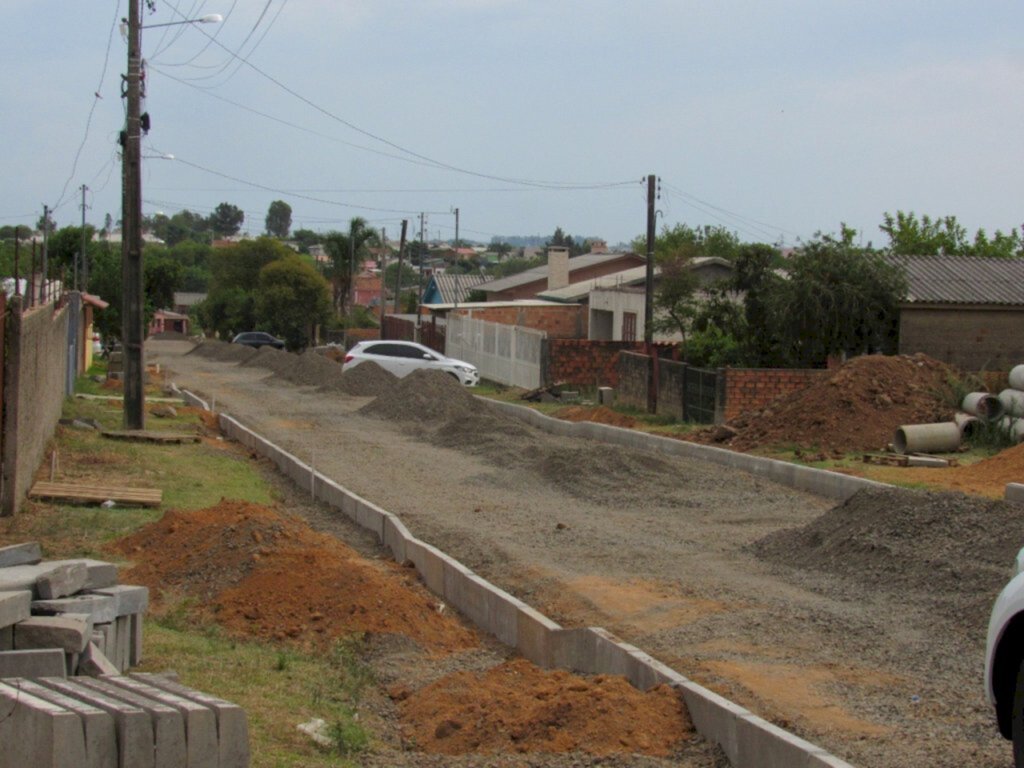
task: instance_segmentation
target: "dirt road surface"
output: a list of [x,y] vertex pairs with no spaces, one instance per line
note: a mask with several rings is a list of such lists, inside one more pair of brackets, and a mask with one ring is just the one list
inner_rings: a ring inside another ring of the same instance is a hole
[[[972,600],[928,592],[928,562],[906,562],[906,570],[920,579],[885,577],[901,574],[902,564],[879,566],[868,583],[842,568],[807,567],[809,557],[786,556],[787,531],[804,529],[792,546],[813,547],[830,537],[810,527],[827,518],[834,503],[700,461],[629,452],[597,443],[555,437],[489,412],[483,403],[437,410],[430,399],[357,397],[289,382],[253,361],[226,361],[190,352],[189,342],[148,341],[147,359],[174,372],[170,377],[360,495],[399,515],[414,533],[566,626],[603,626],[686,675],[855,765],[876,768],[904,766],[1004,766],[1009,764],[1009,747],[998,735],[982,687],[984,609],[1003,575],[985,572],[984,588],[968,583]],[[858,541],[857,552],[896,552],[884,543]],[[942,585],[975,578],[963,570],[943,578]],[[893,509],[914,499],[893,490]],[[874,499],[875,513],[884,514],[886,504]]]

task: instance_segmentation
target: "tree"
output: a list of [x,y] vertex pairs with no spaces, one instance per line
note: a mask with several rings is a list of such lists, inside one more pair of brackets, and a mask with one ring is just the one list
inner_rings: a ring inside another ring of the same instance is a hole
[[359,216],[350,220],[348,233],[334,231],[324,235],[323,242],[329,258],[328,277],[332,286],[333,296],[332,302],[335,312],[339,316],[346,314],[352,285],[352,278],[356,272],[356,265],[365,257],[368,246],[378,240],[376,231],[368,227],[366,221]]
[[239,231],[244,220],[244,212],[237,207],[226,202],[222,202],[215,208],[213,213],[208,218],[208,226],[215,236],[221,238],[236,235]]
[[843,224],[839,238],[818,233],[812,241],[804,245],[789,259],[788,278],[774,284],[770,301],[783,353],[792,365],[803,367],[823,366],[829,356],[891,350],[895,343],[895,324],[899,303],[906,292],[906,279],[902,270],[871,249],[857,247],[852,242],[857,233]]
[[52,216],[52,212],[47,212],[40,216],[36,224],[36,230],[40,232],[48,231],[53,233],[57,228],[56,222]]
[[208,244],[212,237],[208,218],[200,214],[186,209],[178,212],[169,217],[162,213],[143,218],[143,229],[150,232],[171,247],[186,240],[192,240]]
[[545,247],[564,247],[568,248],[570,258],[582,254],[584,251],[582,244],[576,240],[573,236],[564,233],[561,227],[557,227],[551,238],[545,242]]
[[321,235],[309,229],[298,229],[292,233],[292,240],[298,244],[300,253],[309,253],[310,246],[320,243]]
[[745,362],[752,367],[768,367],[782,363],[778,358],[779,342],[771,311],[771,297],[781,279],[775,270],[780,266],[780,255],[778,250],[772,246],[764,244],[744,244],[739,247],[736,254],[731,288],[743,296],[744,327],[742,334],[737,336],[740,341]]
[[292,210],[290,205],[283,201],[279,200],[275,200],[270,204],[265,221],[266,232],[269,236],[276,237],[280,239],[286,239],[291,228]]
[[946,216],[932,220],[927,214],[919,219],[914,212],[897,211],[896,216],[884,213],[884,223],[878,228],[890,238],[887,250],[890,254],[906,256],[941,255],[952,256],[975,256],[1005,258],[1024,256],[1024,239],[1015,229],[1006,234],[997,230],[990,240],[984,229],[979,229],[971,241],[966,229],[957,220],[955,216]]
[[270,263],[260,270],[258,284],[255,296],[255,312],[256,322],[259,327],[268,329],[285,340],[289,349],[301,349],[308,346],[315,326],[327,322],[330,309],[329,286],[315,268],[292,253]]
[[267,237],[262,237],[255,240],[247,240],[226,248],[214,249],[210,255],[210,279],[207,299],[199,306],[198,314],[202,327],[224,338],[238,331],[254,329],[256,325],[255,298],[261,271],[268,263],[295,254],[280,242]]
[[[417,271],[404,262],[402,264],[400,287],[417,286],[419,277]],[[399,265],[398,261],[393,261],[387,265],[384,271],[384,280],[385,288],[388,289],[395,287],[395,280]]]

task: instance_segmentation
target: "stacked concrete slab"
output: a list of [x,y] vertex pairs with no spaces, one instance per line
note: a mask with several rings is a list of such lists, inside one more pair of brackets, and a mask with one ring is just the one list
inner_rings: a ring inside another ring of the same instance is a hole
[[[356,495],[229,416],[221,413],[218,420],[224,434],[274,462],[280,471],[322,501],[338,509],[366,529],[372,531],[398,562],[412,562],[425,585],[476,625],[540,666],[561,668],[584,673],[623,675],[642,691],[660,683],[675,687],[683,698],[698,733],[721,747],[734,768],[852,768],[849,764],[813,744],[779,728],[691,680],[600,628],[566,629],[494,585],[433,546],[412,536],[397,516]],[[860,487],[878,484],[827,472],[709,448],[699,457],[770,477],[777,482],[843,500]],[[673,453],[690,453],[675,447],[689,444],[613,427],[592,430],[588,428],[606,426],[587,422],[573,423],[547,418],[527,408],[512,405],[510,412],[555,434],[571,434],[614,443]],[[184,390],[181,395],[191,404],[209,410],[204,400]],[[727,460],[727,454],[744,460]]]
[[0,768],[173,768],[246,768],[250,758],[245,712],[238,706],[186,687],[166,676],[124,673],[142,658],[142,618],[148,606],[148,590],[144,587],[118,584],[116,565],[89,559],[42,561],[39,544],[28,543],[0,548]]
[[119,674],[140,662],[142,651],[142,619],[148,604],[148,591],[146,587],[117,584],[117,566],[110,563],[89,559],[43,561],[38,543],[25,543],[0,548],[0,677],[22,677]]

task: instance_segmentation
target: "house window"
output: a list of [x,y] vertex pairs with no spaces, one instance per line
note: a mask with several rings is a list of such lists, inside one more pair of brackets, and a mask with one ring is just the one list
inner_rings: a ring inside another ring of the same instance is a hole
[[623,314],[622,331],[621,337],[622,341],[632,342],[636,341],[636,326],[637,314],[633,312],[626,312]]

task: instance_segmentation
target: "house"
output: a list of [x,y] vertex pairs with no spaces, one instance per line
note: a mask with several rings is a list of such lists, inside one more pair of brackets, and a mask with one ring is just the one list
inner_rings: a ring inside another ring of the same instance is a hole
[[189,330],[189,316],[169,310],[156,310],[147,330],[147,336],[152,336],[158,333],[179,333],[187,336]]
[[[644,339],[646,265],[571,284],[562,288],[540,292],[536,298],[559,302],[581,303],[588,308],[586,339],[609,341],[635,341]],[[690,260],[689,267],[696,273],[700,286],[709,286],[729,278],[732,273],[732,265],[728,260],[718,257],[698,257]],[[654,268],[655,284],[660,279],[660,269]],[[670,340],[670,337],[660,337],[656,340]]]
[[569,259],[567,248],[548,248],[548,264],[507,277],[481,284],[478,288],[486,293],[488,301],[505,301],[534,298],[543,291],[565,287],[575,282],[581,282],[646,264],[646,257],[631,252],[603,253],[589,253]]
[[902,354],[923,353],[967,371],[995,370],[1007,371],[1024,360],[1024,259],[1012,259],[948,256],[919,256],[889,258],[905,270],[908,286],[907,294],[899,309],[899,334],[898,351]]
[[383,292],[383,280],[379,273],[375,274],[367,270],[354,277],[352,291],[352,300],[354,305],[368,307],[380,307],[384,301]]
[[464,274],[434,273],[430,278],[424,290],[422,300],[422,304],[462,304],[466,303],[468,295],[479,286],[488,281],[485,276],[478,274]]

